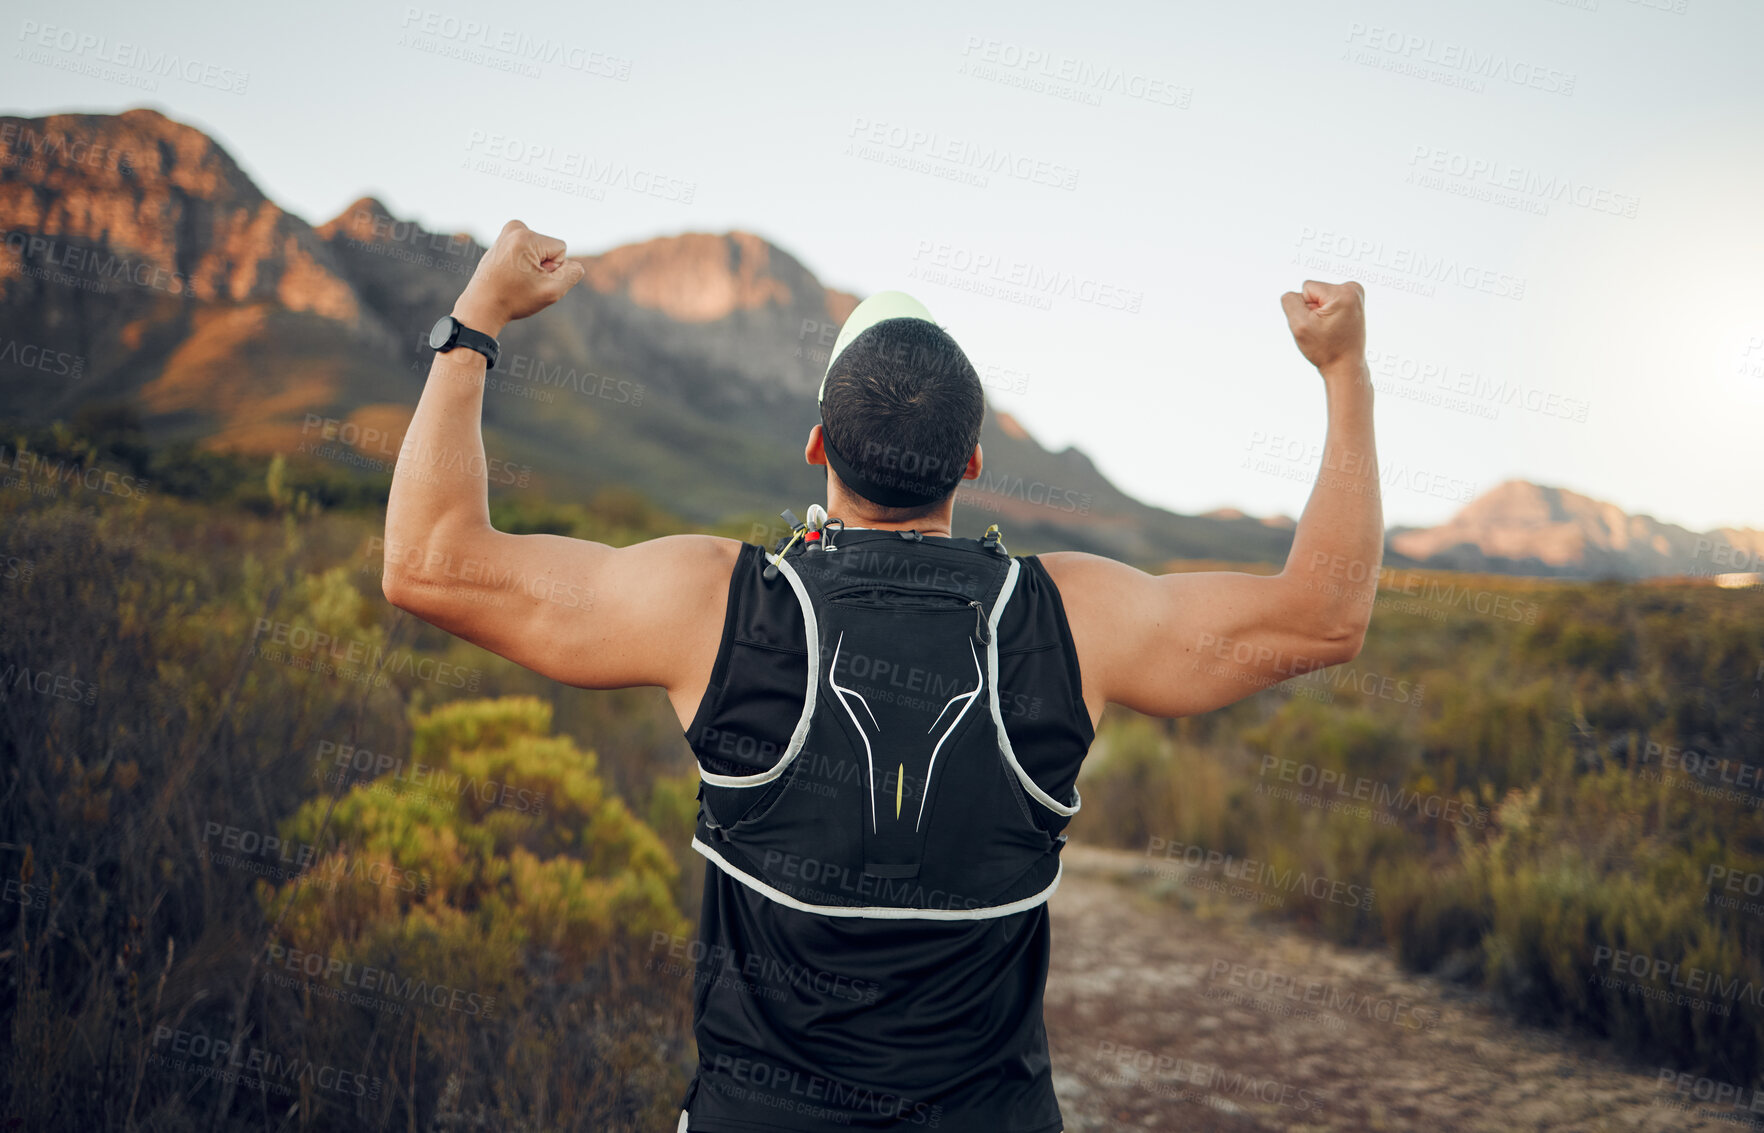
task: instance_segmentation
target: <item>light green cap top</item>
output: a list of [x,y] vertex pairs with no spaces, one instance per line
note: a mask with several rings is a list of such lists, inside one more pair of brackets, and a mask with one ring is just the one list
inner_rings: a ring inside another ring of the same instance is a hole
[[830,354],[828,365],[817,395],[817,404],[823,400],[826,382],[834,363],[847,346],[860,334],[874,324],[887,319],[909,317],[934,322],[928,310],[917,300],[901,291],[882,291],[870,296],[859,303],[844,323]]

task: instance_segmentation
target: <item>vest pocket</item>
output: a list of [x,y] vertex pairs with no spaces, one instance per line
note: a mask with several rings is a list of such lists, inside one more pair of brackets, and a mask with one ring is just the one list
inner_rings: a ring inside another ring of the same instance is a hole
[[961,596],[943,592],[910,590],[889,586],[850,588],[828,596],[827,600],[837,605],[855,608],[934,610],[948,609],[958,611],[969,606],[971,600]]
[[752,822],[762,817],[788,789],[801,761],[797,759],[778,776],[766,784],[746,787],[727,787],[701,782],[701,802],[715,826],[729,828]]

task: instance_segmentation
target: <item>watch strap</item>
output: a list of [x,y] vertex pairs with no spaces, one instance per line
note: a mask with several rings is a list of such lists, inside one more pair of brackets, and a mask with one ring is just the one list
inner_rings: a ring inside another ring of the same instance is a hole
[[472,329],[466,326],[455,318],[456,329],[454,346],[461,346],[475,350],[485,357],[488,369],[494,369],[499,353],[499,344],[494,337]]

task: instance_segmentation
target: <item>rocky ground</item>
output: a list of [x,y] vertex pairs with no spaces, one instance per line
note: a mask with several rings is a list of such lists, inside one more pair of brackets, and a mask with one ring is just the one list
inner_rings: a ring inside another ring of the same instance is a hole
[[1126,1129],[1182,1130],[1186,1133],[1257,1130],[1631,1131],[1764,1129],[1764,1119],[1658,1085],[1662,1068],[1620,1055],[1604,1044],[1520,1026],[1487,999],[1441,981],[1404,972],[1385,953],[1348,950],[1317,941],[1267,916],[1252,903],[1147,872],[1143,855],[1069,844],[1064,878],[1052,901],[1054,956],[1047,986],[1046,1017],[1056,1082],[1068,1133]]

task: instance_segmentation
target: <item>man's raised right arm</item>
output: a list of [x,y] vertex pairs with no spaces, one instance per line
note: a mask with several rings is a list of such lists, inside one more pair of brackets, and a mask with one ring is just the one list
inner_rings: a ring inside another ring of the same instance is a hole
[[1071,551],[1040,555],[1060,591],[1079,657],[1086,701],[1113,701],[1151,716],[1178,717],[1214,710],[1296,675],[1357,657],[1370,621],[1384,538],[1373,424],[1372,386],[1365,356],[1364,292],[1358,283],[1330,284],[1309,281],[1281,298],[1297,346],[1323,376],[1329,421],[1321,469],[1281,573],[1270,575],[1217,571],[1153,575],[1105,557]]

